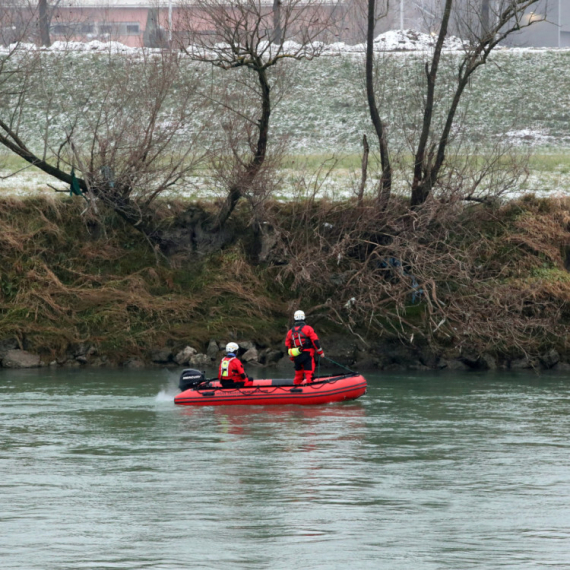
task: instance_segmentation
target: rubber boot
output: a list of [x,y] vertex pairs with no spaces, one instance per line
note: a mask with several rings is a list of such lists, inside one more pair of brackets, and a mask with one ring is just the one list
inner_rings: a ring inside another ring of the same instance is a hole
[[304,371],[302,370],[298,370],[300,371],[295,371],[294,382],[295,385],[299,385],[304,383]]
[[312,382],[313,378],[313,371],[311,370],[309,371],[304,371],[304,383],[306,383],[307,384]]

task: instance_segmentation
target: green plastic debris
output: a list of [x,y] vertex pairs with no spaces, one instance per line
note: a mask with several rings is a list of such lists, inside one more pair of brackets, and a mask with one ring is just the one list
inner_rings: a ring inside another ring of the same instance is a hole
[[71,196],[75,194],[75,195],[79,196],[83,196],[83,194],[80,188],[79,182],[75,175],[75,171],[73,167],[71,173],[70,195]]

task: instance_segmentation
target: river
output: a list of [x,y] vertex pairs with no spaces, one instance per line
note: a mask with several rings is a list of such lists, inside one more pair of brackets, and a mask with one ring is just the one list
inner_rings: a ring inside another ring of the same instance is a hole
[[3,570],[150,569],[375,569],[392,570],[570,568],[570,375],[561,373],[542,374],[368,374],[369,392],[358,401],[319,407],[246,407],[190,408],[173,406],[178,374],[172,371],[74,370],[41,370],[33,371],[0,370],[0,566]]

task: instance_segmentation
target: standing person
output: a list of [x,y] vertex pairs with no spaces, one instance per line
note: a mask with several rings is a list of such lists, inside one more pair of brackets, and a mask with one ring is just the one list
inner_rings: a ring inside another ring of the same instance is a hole
[[314,358],[315,352],[320,356],[324,356],[324,352],[320,345],[320,342],[313,328],[305,323],[305,315],[303,311],[298,310],[294,314],[295,323],[293,327],[287,334],[285,342],[290,359],[294,362],[295,370],[294,384],[308,383],[312,381],[315,367]]
[[226,345],[226,355],[220,362],[218,378],[223,388],[228,388],[248,386],[254,385],[252,382],[245,373],[243,365],[237,357],[237,352],[239,349],[238,343],[231,342]]

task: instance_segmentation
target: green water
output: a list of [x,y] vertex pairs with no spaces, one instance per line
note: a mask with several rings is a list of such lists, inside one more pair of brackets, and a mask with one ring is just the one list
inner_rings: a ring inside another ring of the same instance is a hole
[[369,393],[356,402],[318,407],[229,407],[193,409],[173,406],[177,374],[166,371],[0,371],[0,567],[4,569],[178,569],[189,568],[236,569],[371,569],[570,568],[570,375],[369,374]]

